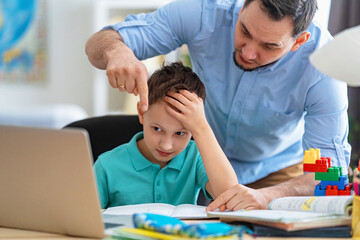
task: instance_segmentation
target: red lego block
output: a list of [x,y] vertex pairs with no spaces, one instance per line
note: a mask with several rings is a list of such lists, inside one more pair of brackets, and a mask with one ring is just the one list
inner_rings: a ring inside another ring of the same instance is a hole
[[339,192],[338,187],[339,186],[333,185],[335,186],[327,185],[326,192],[326,196],[335,196],[333,195],[337,196]]
[[322,157],[320,159],[316,160],[316,164],[319,169],[326,169],[327,171],[327,168],[331,167],[331,158],[327,157],[328,158]]
[[306,172],[327,172],[328,168],[331,167],[331,159],[329,158],[321,157],[320,159],[316,160],[315,164],[309,163],[304,163],[303,166],[303,171]]
[[352,189],[351,184],[348,185],[345,187],[345,190],[339,190],[338,196],[339,195],[352,195],[351,187]]
[[315,164],[308,163],[304,163],[303,166],[303,171],[306,172],[315,172],[316,169]]

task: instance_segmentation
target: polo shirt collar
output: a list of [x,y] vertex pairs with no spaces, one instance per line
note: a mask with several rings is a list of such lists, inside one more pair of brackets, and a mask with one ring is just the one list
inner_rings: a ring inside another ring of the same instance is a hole
[[152,163],[143,156],[139,150],[137,146],[137,141],[143,139],[143,132],[139,132],[133,137],[129,143],[128,148],[129,155],[130,155],[133,166],[136,171],[140,171],[145,169],[154,165],[153,163]]
[[[155,164],[146,159],[141,153],[138,148],[136,142],[144,138],[143,133],[144,132],[139,132],[133,137],[129,143],[128,148],[129,155],[130,155],[133,166],[136,171],[141,171],[147,168],[156,165],[157,167],[161,167],[157,164]],[[185,151],[183,151],[172,159],[164,168],[171,168],[180,171],[184,163],[185,156]]]
[[170,168],[180,171],[184,163],[185,155],[185,151],[182,152],[173,158],[165,167],[166,168]]

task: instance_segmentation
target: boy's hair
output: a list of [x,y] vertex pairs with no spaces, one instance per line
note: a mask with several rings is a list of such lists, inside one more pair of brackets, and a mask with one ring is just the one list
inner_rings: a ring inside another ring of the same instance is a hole
[[[270,18],[276,21],[281,21],[285,17],[290,17],[293,21],[293,27],[294,25],[293,33],[293,37],[297,38],[303,32],[309,27],[312,20],[315,14],[317,7],[317,0],[258,0],[261,4],[262,10],[268,13]],[[245,9],[249,4],[256,0],[246,0],[244,4]]]
[[196,94],[205,101],[206,94],[204,85],[199,78],[196,73],[193,72],[191,68],[185,66],[180,62],[176,62],[168,65],[164,65],[158,70],[154,72],[148,81],[149,93],[149,106],[159,101],[159,100],[163,100],[166,95],[170,92],[179,92],[179,90],[187,90]]

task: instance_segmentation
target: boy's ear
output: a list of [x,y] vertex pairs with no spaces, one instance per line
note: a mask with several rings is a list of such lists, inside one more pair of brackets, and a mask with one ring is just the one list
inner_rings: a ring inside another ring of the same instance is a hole
[[137,108],[139,120],[140,123],[143,124],[143,121],[144,115],[141,110],[140,107],[140,102],[137,102]]
[[291,49],[291,51],[295,51],[302,45],[309,40],[310,36],[310,32],[306,31],[304,32],[296,39],[294,44],[293,45]]

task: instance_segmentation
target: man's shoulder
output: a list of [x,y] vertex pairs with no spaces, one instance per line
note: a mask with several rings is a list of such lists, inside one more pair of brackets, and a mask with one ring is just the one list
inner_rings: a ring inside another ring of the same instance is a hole
[[199,0],[202,1],[204,7],[204,11],[211,11],[212,18],[213,17],[222,16],[223,18],[223,14],[226,13],[225,18],[229,19],[233,18],[240,10],[242,6],[244,1],[242,0]]
[[[209,11],[211,12],[213,17],[216,17],[216,14],[218,14],[218,11],[230,11],[232,14],[234,10],[238,10],[237,12],[240,10],[243,4],[243,0],[178,0],[171,2],[170,6],[172,6],[176,8],[176,10],[181,11],[185,11],[189,13],[194,9],[198,10],[201,9],[200,13],[202,12],[203,14]],[[191,6],[191,9],[189,9],[189,6]],[[214,10],[216,11],[214,14]]]

